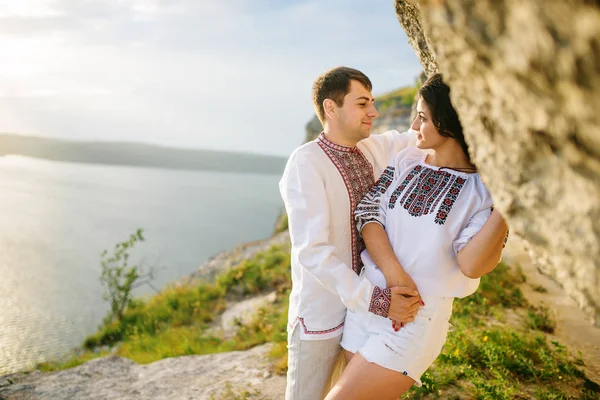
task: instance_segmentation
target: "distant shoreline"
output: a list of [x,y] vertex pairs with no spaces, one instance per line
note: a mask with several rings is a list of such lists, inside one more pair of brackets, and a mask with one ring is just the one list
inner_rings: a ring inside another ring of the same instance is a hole
[[0,156],[17,155],[47,160],[100,165],[151,167],[182,170],[197,170],[221,172],[252,173],[273,175],[282,173],[286,162],[286,157],[259,154],[193,149],[179,149],[147,144],[126,142],[93,142],[75,141],[9,134],[0,134]]

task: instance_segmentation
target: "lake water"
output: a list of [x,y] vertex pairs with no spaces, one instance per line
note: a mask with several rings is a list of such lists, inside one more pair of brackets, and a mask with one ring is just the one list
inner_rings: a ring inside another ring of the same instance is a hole
[[[270,236],[282,205],[277,186],[279,175],[259,175],[92,165],[54,162],[16,156],[0,157],[0,375],[30,367],[38,362],[67,354],[97,328],[109,308],[102,298],[103,290],[99,281],[101,252],[124,240],[138,228],[144,229],[146,241],[139,244],[132,258],[157,269],[154,286],[159,287],[189,274],[212,255],[242,243]],[[137,295],[152,293],[151,288],[138,289]]]

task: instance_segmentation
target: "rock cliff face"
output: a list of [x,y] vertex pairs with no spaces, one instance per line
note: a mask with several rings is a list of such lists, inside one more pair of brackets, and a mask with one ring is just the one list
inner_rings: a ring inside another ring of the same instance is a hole
[[452,100],[460,116],[474,159],[497,204],[509,219],[512,232],[527,241],[530,251],[542,271],[555,278],[586,312],[596,325],[600,324],[600,2],[588,0],[449,0],[395,1],[398,18],[427,73],[440,71],[451,88]]

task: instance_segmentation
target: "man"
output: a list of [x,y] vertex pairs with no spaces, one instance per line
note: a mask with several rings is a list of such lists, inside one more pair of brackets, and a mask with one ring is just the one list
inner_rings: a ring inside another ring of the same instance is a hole
[[313,103],[324,130],[318,138],[297,148],[290,157],[280,183],[280,189],[288,216],[291,241],[292,286],[288,318],[288,373],[286,393],[286,400],[316,400],[322,397],[326,382],[338,355],[346,308],[356,311],[372,312],[399,322],[411,322],[419,307],[420,299],[417,292],[408,288],[380,288],[361,278],[362,264],[360,254],[364,247],[352,217],[355,207],[385,168],[392,155],[408,145],[413,136],[392,131],[382,135],[369,136],[373,121],[378,115],[371,92],[372,86],[369,78],[359,71],[351,68],[339,67],[326,72],[317,79],[313,87]]

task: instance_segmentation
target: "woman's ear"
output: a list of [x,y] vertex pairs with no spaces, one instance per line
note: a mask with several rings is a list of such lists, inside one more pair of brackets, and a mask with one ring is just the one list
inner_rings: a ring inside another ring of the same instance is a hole
[[337,106],[333,100],[328,98],[323,101],[324,112],[328,118],[328,119],[335,120],[337,117]]

